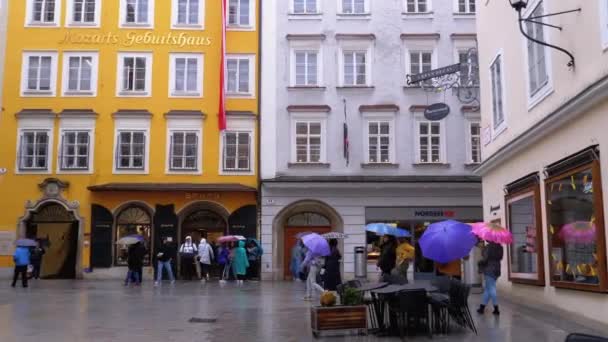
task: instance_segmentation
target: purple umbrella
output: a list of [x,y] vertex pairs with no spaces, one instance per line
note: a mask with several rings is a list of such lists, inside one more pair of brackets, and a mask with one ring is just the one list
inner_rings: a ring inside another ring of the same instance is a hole
[[477,239],[473,233],[470,225],[451,220],[447,220],[429,225],[421,238],[419,242],[423,256],[427,258],[443,264],[460,259],[468,255],[473,247],[476,243]]
[[326,239],[320,235],[315,233],[311,233],[302,237],[302,241],[305,246],[308,250],[311,253],[315,256],[326,256],[330,255],[330,248],[328,243]]

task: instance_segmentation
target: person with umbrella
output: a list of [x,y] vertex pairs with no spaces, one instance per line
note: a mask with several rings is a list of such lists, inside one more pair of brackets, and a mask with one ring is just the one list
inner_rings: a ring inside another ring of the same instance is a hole
[[247,269],[250,266],[245,247],[245,241],[239,240],[237,247],[234,248],[233,253],[232,263],[233,271],[237,279],[237,285],[243,285],[244,280],[247,273]]
[[142,281],[142,277],[143,261],[146,253],[146,249],[141,241],[138,242],[129,246],[127,264],[128,262],[128,270],[127,275],[125,281],[125,286],[128,286],[130,282],[133,282],[135,285],[140,286]]
[[258,277],[260,261],[263,254],[263,250],[258,240],[254,239],[249,239],[246,244],[247,250],[247,255],[250,265],[248,269],[248,274],[247,279],[252,280]]
[[396,252],[397,244],[395,237],[391,235],[383,235],[382,238],[381,250],[379,258],[377,263],[377,267],[381,270],[381,278],[383,279],[391,274],[391,271],[395,268],[397,256]]
[[316,282],[321,269],[324,265],[324,257],[330,255],[330,248],[328,243],[325,238],[315,233],[312,233],[302,237],[303,244],[307,249],[306,257],[300,266],[301,271],[307,267],[309,268],[306,286],[306,294],[303,300],[311,300],[314,291],[322,292],[325,290]]
[[401,276],[407,281],[407,274],[411,260],[413,260],[415,255],[415,248],[408,242],[406,238],[399,238],[400,243],[396,249],[397,258],[396,262],[397,272]]
[[342,284],[341,278],[340,267],[340,262],[342,257],[340,252],[338,248],[338,239],[330,239],[328,243],[330,247],[330,255],[325,257],[324,271],[322,275],[324,287],[325,290],[332,291],[336,291],[338,285]]
[[497,280],[501,275],[501,262],[504,255],[504,251],[501,244],[509,244],[513,241],[511,232],[504,228],[492,223],[488,224],[481,222],[472,225],[472,230],[475,235],[488,242],[482,250],[482,259],[478,264],[479,270],[484,276],[485,287],[482,297],[482,302],[477,312],[483,314],[486,306],[491,299],[494,305],[493,315],[500,315],[497,297],[496,284]]
[[298,238],[295,244],[291,250],[291,254],[290,271],[292,272],[292,276],[294,281],[301,281],[300,276],[300,266],[304,258],[305,253],[304,249],[305,249],[302,243],[301,239]]
[[14,288],[18,279],[19,275],[21,275],[22,284],[23,288],[28,288],[27,269],[30,262],[30,248],[32,245],[23,240],[33,241],[35,247],[36,242],[32,240],[26,239],[21,239],[17,241],[17,246],[13,255],[13,260],[15,264],[13,279],[11,286]]

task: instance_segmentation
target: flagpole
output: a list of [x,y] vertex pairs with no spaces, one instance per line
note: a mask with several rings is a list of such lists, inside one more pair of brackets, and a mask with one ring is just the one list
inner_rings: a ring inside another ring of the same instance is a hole
[[227,11],[226,4],[226,0],[220,0],[222,13],[221,14],[221,26],[222,24],[221,33],[221,38],[220,47],[221,51],[220,62],[220,93],[219,104],[218,121],[218,125],[219,131],[223,131],[226,129],[226,125],[225,90],[226,85],[225,82],[225,76],[226,63],[225,59],[226,55],[226,22],[227,24],[226,15]]

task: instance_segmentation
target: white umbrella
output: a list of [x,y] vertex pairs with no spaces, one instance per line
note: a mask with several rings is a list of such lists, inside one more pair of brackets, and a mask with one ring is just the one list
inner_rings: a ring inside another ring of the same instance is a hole
[[344,239],[348,237],[348,235],[340,232],[329,232],[321,235],[327,239]]
[[116,244],[123,245],[130,245],[135,244],[142,241],[144,239],[140,236],[127,236],[120,239],[116,242]]

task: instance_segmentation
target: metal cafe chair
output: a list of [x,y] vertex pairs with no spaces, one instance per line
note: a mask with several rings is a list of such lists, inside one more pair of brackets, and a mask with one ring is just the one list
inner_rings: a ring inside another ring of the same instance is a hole
[[394,300],[389,302],[389,309],[396,322],[399,333],[401,338],[405,337],[405,332],[410,333],[412,327],[418,328],[423,327],[426,329],[429,337],[432,337],[432,331],[429,316],[429,309],[427,293],[423,288],[419,290],[408,290],[399,292]]
[[608,338],[606,338],[598,336],[587,335],[585,334],[573,333],[569,335],[568,335],[566,339],[566,342],[608,342]]

